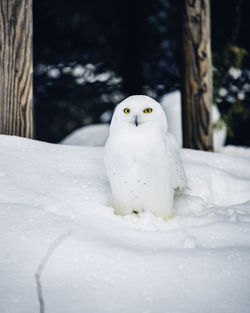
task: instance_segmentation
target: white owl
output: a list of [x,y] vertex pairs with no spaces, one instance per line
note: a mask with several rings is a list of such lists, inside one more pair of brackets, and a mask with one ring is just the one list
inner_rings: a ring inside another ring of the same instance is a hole
[[110,130],[110,135],[105,147],[105,164],[111,188],[114,208],[116,213],[122,215],[147,211],[165,219],[173,216],[173,201],[175,190],[184,188],[186,184],[186,177],[177,144],[173,136],[168,132],[168,128],[166,116],[159,103],[147,96],[141,95],[129,96],[116,107],[111,123]]

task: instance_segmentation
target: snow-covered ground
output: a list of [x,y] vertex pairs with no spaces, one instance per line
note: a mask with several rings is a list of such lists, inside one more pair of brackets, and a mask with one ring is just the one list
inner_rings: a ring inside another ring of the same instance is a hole
[[182,150],[182,155],[189,182],[189,189],[175,200],[176,217],[166,222],[149,214],[121,217],[114,214],[110,202],[110,191],[103,164],[103,148],[56,145],[9,136],[0,136],[0,223],[1,227],[0,246],[0,313],[30,313],[39,312],[38,289],[40,297],[40,306],[44,300],[44,313],[211,313],[250,313],[250,163],[249,150],[243,150],[238,154],[234,152],[234,148],[228,149],[227,154]]

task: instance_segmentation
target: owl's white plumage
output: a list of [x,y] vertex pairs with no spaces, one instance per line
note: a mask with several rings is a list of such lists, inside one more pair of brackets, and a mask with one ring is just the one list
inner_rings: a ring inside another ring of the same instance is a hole
[[[181,159],[178,146],[173,136],[168,132],[166,115],[158,102],[147,96],[131,96],[123,101],[117,106],[112,119],[110,129],[110,135],[105,147],[105,164],[112,191],[113,205],[117,214],[124,215],[134,212],[141,213],[139,212],[147,211],[166,219],[173,215],[173,201],[175,190],[184,188],[186,184],[186,178]],[[148,111],[144,109],[150,109],[153,111],[148,113]]]

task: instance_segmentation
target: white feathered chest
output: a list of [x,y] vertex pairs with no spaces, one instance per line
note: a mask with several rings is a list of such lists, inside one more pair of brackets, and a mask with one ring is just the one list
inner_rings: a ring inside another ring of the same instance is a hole
[[168,136],[166,132],[162,131],[162,128],[151,128],[141,122],[142,125],[136,126],[130,124],[126,127],[121,127],[111,133],[105,148],[105,164],[112,191],[113,205],[115,209],[116,213],[123,215],[134,212],[139,213],[144,211],[148,211],[163,218],[167,218],[172,216],[172,211],[175,182],[173,175],[173,156],[169,147],[169,143],[171,146],[171,139],[168,144]]

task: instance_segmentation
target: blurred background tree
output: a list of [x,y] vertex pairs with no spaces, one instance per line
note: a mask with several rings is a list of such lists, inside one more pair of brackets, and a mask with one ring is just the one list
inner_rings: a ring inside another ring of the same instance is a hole
[[[34,90],[36,138],[52,142],[58,142],[70,132],[81,126],[108,120],[107,111],[111,111],[117,103],[128,95],[143,93],[158,99],[164,94],[180,88],[180,42],[181,26],[180,1],[156,0],[145,1],[139,0],[107,0],[103,1],[91,0],[73,0],[69,2],[64,0],[44,1],[34,0]],[[250,4],[245,0],[211,0],[212,46],[214,61],[214,100],[218,105],[228,126],[229,134],[228,143],[250,145],[250,140],[247,135],[250,129],[250,97],[249,93],[250,81],[250,60],[248,52],[250,48],[250,39],[245,31],[249,26],[248,18],[250,11]],[[234,61],[226,61],[232,53],[233,48]]]
[[236,0],[232,1],[222,1],[222,3],[214,3],[214,8],[212,18],[214,25],[212,29],[213,33],[212,41],[213,45],[214,83],[214,101],[218,106],[227,125],[228,133],[228,143],[239,145],[250,146],[250,140],[248,134],[250,130],[250,57],[249,53],[250,49],[250,39],[247,34],[249,27],[249,19],[250,5],[249,1],[243,0]]

